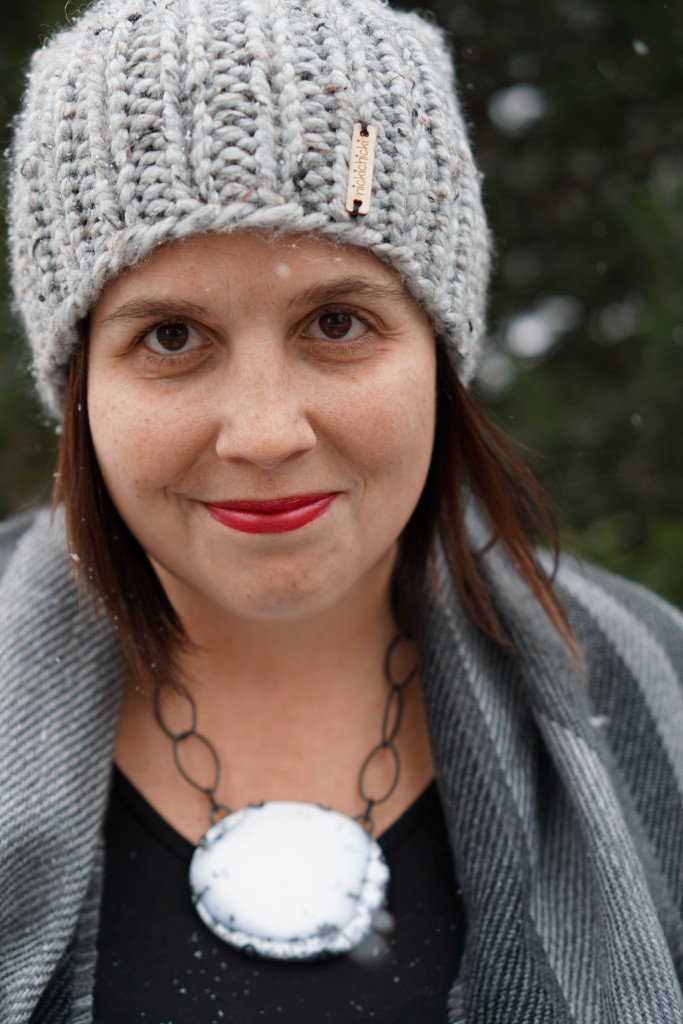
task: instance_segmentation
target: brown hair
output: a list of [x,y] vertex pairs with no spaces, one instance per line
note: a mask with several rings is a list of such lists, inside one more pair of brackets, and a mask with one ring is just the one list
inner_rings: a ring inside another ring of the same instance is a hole
[[[473,551],[466,527],[463,506],[463,483],[488,517],[494,541],[498,541],[574,654],[576,641],[565,612],[537,556],[534,543],[540,538],[550,544],[557,560],[558,534],[554,511],[540,486],[506,437],[487,419],[460,381],[442,345],[437,345],[437,424],[434,450],[427,481],[417,506],[401,538],[396,576],[398,607],[409,609],[418,599],[428,566],[434,569],[436,550],[441,546],[462,605],[476,626],[501,646],[512,646],[481,570],[481,552]],[[107,492],[95,454],[87,413],[87,339],[84,327],[83,340],[71,362],[65,403],[63,432],[52,506],[64,501],[70,549],[76,555],[79,578],[102,599],[118,633],[129,668],[139,682],[177,679],[176,655],[189,643],[183,627],[146,555],[121,518]]]

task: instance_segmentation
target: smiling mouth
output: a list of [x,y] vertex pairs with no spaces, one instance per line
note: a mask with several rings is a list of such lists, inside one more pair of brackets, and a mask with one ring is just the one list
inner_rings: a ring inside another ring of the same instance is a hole
[[299,529],[323,515],[332,504],[340,492],[330,492],[295,496],[271,500],[243,500],[215,503],[203,503],[212,518],[223,525],[242,532],[251,534],[282,533]]

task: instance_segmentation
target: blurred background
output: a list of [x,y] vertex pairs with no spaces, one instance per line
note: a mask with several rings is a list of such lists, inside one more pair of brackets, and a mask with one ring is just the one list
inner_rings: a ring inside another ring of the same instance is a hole
[[[436,0],[429,14],[450,33],[496,244],[496,269],[490,304],[491,345],[474,389],[493,421],[530,450],[529,461],[561,512],[565,543],[576,553],[643,582],[683,607],[683,3],[670,0]],[[10,315],[4,250],[0,273],[0,517],[49,498],[57,438],[32,397],[19,328]],[[0,122],[4,152],[30,52],[66,19],[64,0],[34,0],[29,4],[4,4],[0,13]],[[67,14],[72,17],[82,5],[70,3]]]

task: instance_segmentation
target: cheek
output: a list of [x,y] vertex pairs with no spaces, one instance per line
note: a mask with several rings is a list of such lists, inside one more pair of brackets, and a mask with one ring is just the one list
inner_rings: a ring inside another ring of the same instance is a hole
[[393,488],[392,505],[416,503],[425,481],[432,453],[435,425],[436,406],[435,361],[428,356],[415,365],[411,362],[387,368],[370,380],[354,394],[352,388],[337,404],[338,429],[337,436],[343,439],[347,457],[356,464],[365,478],[367,496],[371,498],[373,487],[378,491],[387,487]]
[[106,484],[115,500],[129,491],[142,491],[169,483],[187,462],[191,455],[189,439],[197,433],[187,421],[187,408],[172,400],[155,401],[148,391],[139,395],[135,384],[125,383],[117,386],[115,382],[100,384],[96,376],[88,388],[88,415],[95,452]]

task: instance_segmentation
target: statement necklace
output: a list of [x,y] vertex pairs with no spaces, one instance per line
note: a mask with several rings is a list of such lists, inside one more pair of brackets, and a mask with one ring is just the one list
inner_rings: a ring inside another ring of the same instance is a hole
[[[416,665],[402,682],[393,678],[391,664],[395,648],[410,635],[400,631],[386,650],[384,669],[389,689],[382,719],[381,738],[365,758],[359,773],[358,792],[366,807],[355,819],[316,804],[273,800],[234,811],[217,801],[221,764],[213,744],[197,730],[197,707],[190,693],[182,686],[176,687],[190,708],[190,729],[175,734],[163,720],[157,686],[154,706],[157,723],[173,743],[173,754],[177,770],[192,787],[209,797],[211,826],[199,842],[191,860],[189,882],[193,904],[205,925],[222,940],[243,951],[272,959],[298,961],[346,953],[391,928],[391,919],[385,909],[390,872],[382,851],[374,836],[373,808],[393,795],[400,777],[400,759],[395,742],[403,712],[403,691],[417,673]],[[183,766],[181,748],[189,741],[200,742],[212,759],[213,784],[202,787]],[[387,750],[393,759],[393,779],[382,796],[373,797],[367,794],[367,777],[372,761]]]

